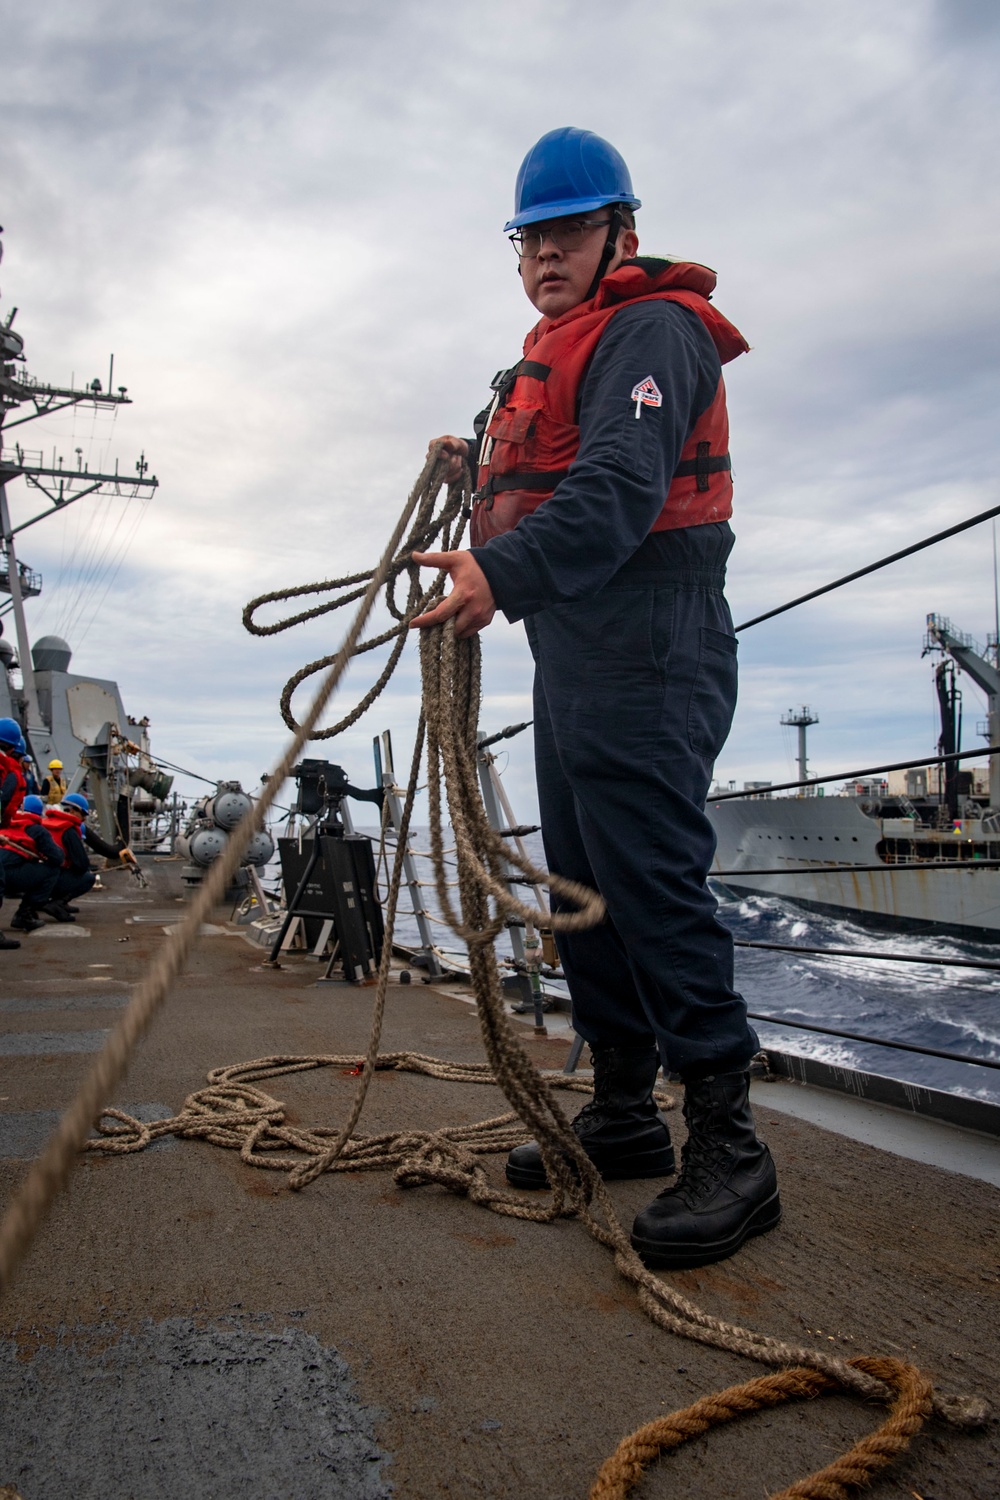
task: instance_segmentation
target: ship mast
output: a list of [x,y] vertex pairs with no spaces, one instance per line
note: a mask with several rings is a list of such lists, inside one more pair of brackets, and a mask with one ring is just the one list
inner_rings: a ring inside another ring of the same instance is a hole
[[[922,655],[937,649],[946,652],[986,695],[988,717],[983,731],[991,746],[1000,745],[1000,672],[972,637],[957,630],[949,619],[932,613],[927,616],[927,631]],[[990,758],[990,807],[1000,811],[1000,756],[993,754]]]
[[[781,726],[796,727],[798,732],[798,774],[800,782],[804,782],[808,779],[807,758],[807,728],[819,722],[818,716],[806,705],[797,711],[791,710],[780,719]],[[798,795],[808,795],[807,789],[801,789]]]
[[[40,452],[28,452],[16,440],[12,448],[3,446],[4,435],[19,426],[70,407],[88,406],[96,410],[131,404],[124,385],[112,392],[114,356],[110,360],[107,391],[96,378],[83,388],[61,387],[40,382],[17,367],[25,362],[23,338],[12,328],[18,310],[14,307],[0,326],[0,552],[0,591],[9,591],[22,677],[22,706],[27,734],[46,731],[39,704],[24,608],[24,599],[41,593],[41,578],[17,559],[14,538],[22,531],[80,499],[93,494],[113,494],[129,499],[158,486],[156,476],[146,477],[148,464],[143,453],[135,464],[135,477],[120,475],[117,462],[113,473],[90,472],[78,449],[76,469],[54,455],[53,466],[47,466]],[[48,502],[38,513],[13,526],[6,492],[7,483],[21,477]],[[12,411],[22,413],[9,421]]]

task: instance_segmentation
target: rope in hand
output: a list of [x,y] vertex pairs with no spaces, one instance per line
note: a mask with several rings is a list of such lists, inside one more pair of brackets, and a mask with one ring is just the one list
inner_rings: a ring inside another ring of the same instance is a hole
[[[439,575],[427,591],[422,590],[419,567],[410,560],[411,551],[428,551],[440,534],[440,551],[457,549],[469,514],[468,495],[461,485],[448,486],[440,511],[434,511],[439,484],[422,486],[411,529],[402,548],[392,560],[385,574],[386,606],[397,623],[371,638],[354,646],[351,655],[360,655],[394,640],[387,660],[375,683],[350,712],[332,726],[309,733],[310,740],[333,738],[355,723],[377,699],[395,671],[406,642],[409,623],[443,593],[444,575]],[[372,570],[262,594],[248,602],[241,617],[246,630],[255,636],[271,636],[345,606],[364,595],[375,575]],[[292,713],[291,700],[298,685],[335,662],[336,655],[326,655],[304,665],[284,684],[278,705],[285,724],[294,731],[299,727]],[[257,624],[253,616],[265,605],[330,592],[334,598],[267,625]],[[402,571],[408,572],[409,584],[406,603],[400,608],[394,594]],[[429,455],[424,475],[432,463]]]
[[[550,1203],[536,1204],[488,1184],[472,1142],[451,1131],[418,1134],[394,1173],[401,1187],[435,1182],[509,1216],[542,1222],[572,1214],[613,1253],[617,1270],[634,1286],[646,1315],[664,1329],[770,1364],[805,1366],[767,1378],[783,1400],[803,1394],[802,1375],[885,1401],[900,1384],[887,1361],[842,1361],[822,1351],[803,1348],[713,1318],[647,1271],[629,1244],[605,1187],[559,1107],[551,1086],[535,1069],[505,1015],[493,943],[508,912],[538,921],[538,914],[512,897],[503,881],[504,864],[515,864],[532,884],[548,883],[554,897],[579,909],[553,912],[547,924],[561,929],[590,927],[603,917],[603,904],[595,893],[534,868],[510,850],[489,826],[477,793],[476,768],[480,660],[478,638],[459,644],[450,625],[422,632],[421,644],[424,696],[389,892],[388,915],[370,1039],[348,1120],[303,1163],[292,1166],[290,1184],[299,1189],[344,1158],[377,1066],[392,946],[392,928],[425,736],[428,746],[432,854],[442,908],[466,941],[489,1069],[526,1128],[537,1138],[552,1190]],[[260,801],[231,835],[225,853],[214,863],[171,942],[164,946],[43,1153],[14,1198],[0,1226],[0,1287],[5,1287],[68,1173],[93,1119],[99,1116],[138,1042],[164,999],[198,936],[202,923],[223,892],[307,739],[326,735],[315,727],[351,656],[388,639],[393,632],[359,646],[362,631],[382,584],[410,566],[410,597],[402,612],[390,605],[399,623],[391,660],[397,660],[409,620],[444,588],[440,574],[420,602],[406,548],[397,553],[406,526],[416,511],[412,535],[433,536],[442,528],[446,546],[454,546],[463,525],[450,526],[464,506],[464,493],[452,486],[447,497],[448,522],[433,519],[434,501],[441,484],[438,449],[433,449],[378,566],[371,575],[355,575],[340,584],[368,583],[341,650],[295,675],[283,694],[283,713],[290,724],[290,695],[308,673],[328,667],[316,698],[268,781]],[[783,1493],[809,1500],[837,1498],[889,1461],[925,1419],[931,1404],[927,1379],[906,1365],[907,1391],[923,1393],[902,1416],[894,1409],[884,1426],[834,1464]],[[445,878],[440,777],[444,777],[459,869],[461,918],[453,910]],[[985,1405],[972,1398],[933,1401],[936,1412],[957,1425],[977,1425],[985,1419]],[[235,1117],[256,1105],[243,1084],[220,1081]],[[272,1121],[256,1117],[240,1146],[251,1154]],[[641,1455],[635,1451],[617,1492],[595,1488],[593,1495],[627,1493]],[[707,1398],[706,1425],[732,1418],[717,1404],[723,1398]],[[387,679],[386,675],[337,729],[358,718]],[[348,601],[342,598],[297,616],[308,619]],[[316,1065],[316,1059],[297,1059],[281,1069]],[[334,585],[311,585],[291,593],[315,592]],[[219,1134],[226,1135],[230,1122],[223,1115]],[[488,1124],[502,1131],[504,1116]]]

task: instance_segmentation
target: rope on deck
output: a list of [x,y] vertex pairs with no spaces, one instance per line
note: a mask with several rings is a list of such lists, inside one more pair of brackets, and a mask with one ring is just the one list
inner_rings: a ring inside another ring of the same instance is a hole
[[[728,1388],[644,1426],[625,1438],[600,1470],[589,1500],[625,1500],[653,1460],[712,1428],[791,1400],[808,1399],[837,1390],[839,1383],[815,1369],[797,1367]],[[868,1484],[877,1473],[901,1454],[925,1423],[932,1410],[932,1383],[912,1366],[891,1358],[860,1358],[849,1361],[896,1392],[888,1420],[828,1466],[772,1496],[770,1500],[845,1500],[853,1491]]]
[[[973,1397],[929,1398],[929,1381],[915,1368],[880,1359],[847,1361],[740,1327],[709,1315],[644,1267],[619,1222],[604,1184],[562,1112],[552,1086],[534,1067],[504,1010],[494,942],[509,914],[539,923],[543,915],[512,897],[506,882],[508,865],[578,909],[544,914],[544,925],[561,930],[588,928],[603,919],[604,903],[595,892],[535,868],[490,828],[479,796],[476,767],[480,682],[479,640],[456,641],[451,622],[420,633],[423,700],[392,873],[370,1041],[347,1120],[338,1130],[313,1131],[309,1142],[279,1137],[308,1158],[292,1163],[289,1185],[300,1190],[328,1169],[358,1167],[374,1142],[384,1158],[399,1153],[394,1180],[403,1187],[435,1183],[505,1215],[538,1223],[575,1215],[593,1237],[613,1253],[616,1269],[635,1289],[646,1316],[667,1331],[771,1365],[806,1367],[747,1383],[751,1390],[781,1391],[783,1400],[803,1394],[803,1379],[818,1381],[816,1391],[836,1385],[866,1399],[898,1400],[886,1424],[870,1440],[862,1468],[855,1459],[862,1443],[829,1468],[843,1476],[829,1483],[818,1474],[783,1493],[809,1500],[836,1500],[890,1462],[926,1420],[925,1404],[958,1427],[983,1424],[986,1404]],[[444,589],[441,573],[423,596],[409,550],[442,529],[446,547],[456,545],[467,495],[460,485],[449,487],[445,523],[433,514],[446,467],[435,444],[376,570],[339,582],[368,585],[295,618],[308,619],[362,596],[357,613],[339,652],[313,663],[289,680],[282,697],[282,713],[295,734],[254,808],[231,834],[226,849],[213,864],[170,943],[163,946],[53,1136],[0,1222],[0,1289],[5,1288],[69,1173],[93,1120],[104,1111],[129,1130],[132,1122],[105,1107],[135,1047],[169,992],[195,941],[307,739],[326,737],[353,723],[380,692],[400,655],[410,620]],[[487,1122],[480,1139],[451,1130],[353,1138],[372,1077],[384,1061],[379,1050],[392,949],[392,929],[425,737],[427,742],[431,848],[442,911],[466,943],[489,1071],[515,1111]],[[261,1065],[289,1073],[330,1059],[261,1059],[259,1064],[219,1070],[209,1077],[223,1110],[204,1131],[204,1111],[189,1098],[191,1131],[230,1146],[238,1133],[243,1159],[269,1166],[265,1132],[284,1129],[268,1099],[248,1087]],[[491,1130],[501,1140],[515,1117],[537,1138],[552,1191],[549,1203],[532,1202],[489,1184],[479,1160]],[[396,636],[388,667],[355,709],[331,730],[317,730],[318,720],[352,655]],[[461,913],[455,913],[445,874],[442,781],[446,792],[458,863]],[[361,632],[385,580],[396,627],[359,647]],[[291,718],[290,697],[300,680],[326,667],[326,675],[301,725]],[[402,611],[392,603],[392,583],[405,567],[410,571],[410,596]],[[252,602],[245,621],[257,633],[272,633],[294,621],[258,628],[248,618],[259,604],[289,596],[278,591]],[[722,1422],[727,1392],[700,1404]],[[591,1497],[628,1493],[627,1464],[617,1492],[595,1488]],[[112,1135],[89,1145],[125,1149]],[[299,594],[335,587],[325,583],[290,591]],[[415,516],[407,545],[397,553],[407,524]],[[634,1465],[643,1449],[639,1442],[626,1462]],[[900,1417],[903,1382],[910,1404]]]

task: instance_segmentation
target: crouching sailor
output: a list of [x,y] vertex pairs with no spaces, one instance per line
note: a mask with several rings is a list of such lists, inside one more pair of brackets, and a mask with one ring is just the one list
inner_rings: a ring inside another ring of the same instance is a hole
[[[673,1148],[651,1092],[661,1064],[684,1080],[687,1135],[680,1176],[635,1219],[632,1243],[650,1265],[692,1267],[724,1258],[781,1218],[775,1171],[768,1149],[757,1138],[748,1099],[749,1063],[759,1045],[733,981],[733,943],[706,883],[716,844],[704,807],[714,764],[729,733],[736,701],[736,641],[723,590],[729,552],[732,485],[722,364],[747,350],[742,334],[710,303],[716,275],[700,265],[638,255],[633,188],[625,161],[610,144],[590,132],[565,127],[546,134],[528,154],[517,178],[515,214],[508,224],[525,293],[541,317],[525,340],[523,360],[495,380],[493,402],[476,422],[477,439],[444,438],[454,482],[468,461],[476,483],[470,551],[414,554],[415,561],[450,573],[451,594],[413,624],[423,628],[452,618],[459,638],[483,629],[499,608],[512,622],[523,619],[535,664],[534,736],[543,839],[549,869],[600,891],[608,918],[593,930],[556,935],[577,1032],[591,1045],[595,1096],[572,1123],[586,1151],[606,1178],[659,1177],[674,1172]],[[547,1185],[540,1153],[533,1142],[510,1153],[506,1175],[519,1188]]]
[[77,909],[67,904],[92,890],[97,877],[90,865],[87,847],[106,858],[119,860],[123,863],[135,863],[132,851],[122,843],[112,845],[101,838],[86,822],[89,811],[88,799],[80,793],[68,793],[57,806],[47,808],[44,814],[44,824],[59,848],[61,866],[50,901],[42,909],[60,921],[74,921]]
[[43,925],[38,911],[48,909],[62,866],[62,852],[44,825],[43,816],[44,804],[38,795],[28,795],[8,825],[0,829],[0,865],[3,869],[4,895],[20,895],[21,901],[11,923],[12,930],[30,932]]

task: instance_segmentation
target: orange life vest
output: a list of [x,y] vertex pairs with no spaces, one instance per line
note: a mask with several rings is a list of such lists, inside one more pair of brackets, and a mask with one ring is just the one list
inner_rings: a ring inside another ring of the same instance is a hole
[[24,797],[27,793],[27,784],[24,766],[20,759],[4,751],[0,751],[0,783],[4,780],[8,774],[14,774],[17,783],[16,788],[10,799],[4,806],[0,815],[0,827],[6,828],[11,822],[15,814],[20,810]]
[[[543,317],[525,339],[523,361],[493,385],[497,392],[484,432],[471,526],[472,545],[480,545],[508,531],[550,497],[571,466],[579,449],[578,396],[590,359],[611,318],[619,310],[638,301],[672,300],[696,312],[709,333],[724,364],[750,348],[740,333],[708,300],[716,284],[715,272],[692,263],[642,258],[622,264],[602,281],[595,296],[554,321]],[[732,486],[724,383],[721,377],[713,400],[689,433],[653,531],[661,531],[725,520],[732,514]]]
[[65,848],[64,839],[67,830],[74,829],[80,832],[82,839],[82,819],[59,806],[47,807],[41,822],[63,854],[63,868],[68,868],[70,864],[69,856]]
[[16,813],[9,824],[4,825],[0,833],[0,847],[11,849],[22,857],[37,861],[41,861],[41,856],[33,840],[25,830],[32,825],[41,824],[43,818],[38,814],[26,812],[22,809]]

